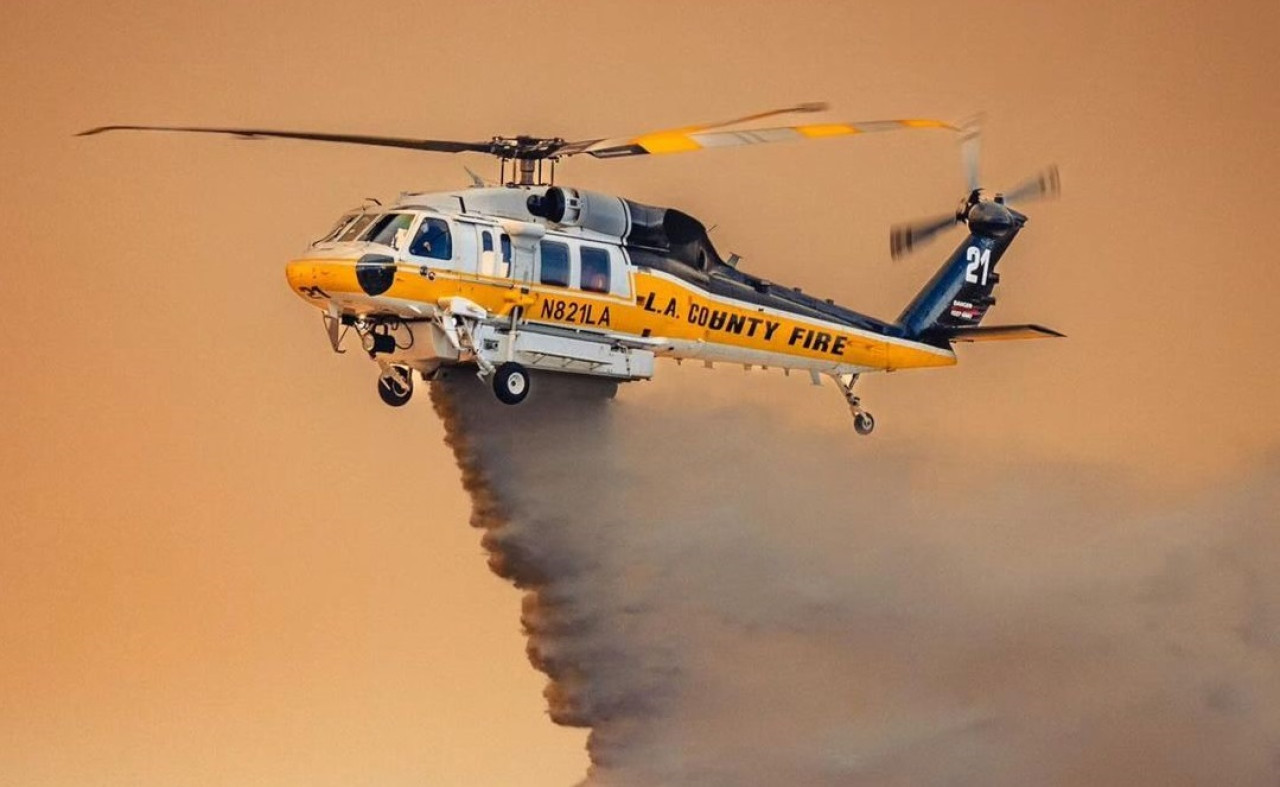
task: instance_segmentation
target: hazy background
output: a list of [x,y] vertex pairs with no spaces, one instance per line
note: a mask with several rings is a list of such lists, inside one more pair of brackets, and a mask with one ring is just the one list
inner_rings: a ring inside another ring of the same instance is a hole
[[[312,144],[137,134],[74,139],[74,132],[109,122],[223,124],[469,139],[516,132],[586,138],[661,128],[822,98],[834,104],[833,119],[986,114],[984,181],[998,188],[1053,160],[1063,168],[1064,200],[1029,210],[1032,221],[1005,263],[995,322],[1037,321],[1068,333],[1068,341],[964,348],[959,369],[870,378],[861,393],[880,423],[874,439],[853,443],[868,461],[902,455],[1088,468],[1162,510],[1200,504],[1260,470],[1280,444],[1280,364],[1269,332],[1280,285],[1274,265],[1278,61],[1272,51],[1280,14],[1272,4],[1102,3],[1004,5],[952,3],[431,4],[73,3],[6,8],[0,78],[0,228],[9,250],[0,302],[6,332],[0,548],[0,777],[18,784],[570,783],[584,772],[583,734],[550,725],[517,623],[519,596],[487,572],[438,420],[424,400],[395,412],[377,402],[371,363],[330,354],[315,314],[286,289],[282,265],[362,197],[465,185],[464,164],[490,176],[487,160]],[[623,161],[568,161],[560,181],[682,208],[706,220],[720,249],[745,255],[744,268],[886,317],[895,315],[947,252],[945,242],[891,266],[885,240],[890,222],[950,209],[963,190],[955,144],[941,134],[902,135]],[[838,395],[794,377],[662,366],[658,379],[620,394],[753,405],[839,443],[856,440]],[[914,495],[938,492],[924,473],[909,480]],[[776,494],[788,494],[787,467],[777,467]]]

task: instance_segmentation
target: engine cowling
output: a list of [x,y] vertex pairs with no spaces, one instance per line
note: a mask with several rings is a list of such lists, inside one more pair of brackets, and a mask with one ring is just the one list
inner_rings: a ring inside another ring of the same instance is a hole
[[631,248],[638,248],[667,255],[702,271],[707,271],[720,259],[709,239],[704,225],[692,216],[675,209],[652,206],[609,195],[566,187],[554,186],[541,195],[531,195],[526,202],[530,214],[560,225],[579,227],[619,238]]
[[565,226],[576,226],[620,238],[624,237],[628,229],[628,211],[624,200],[618,197],[585,190],[555,186],[549,188],[543,196],[532,195],[528,201],[528,210],[534,215]]

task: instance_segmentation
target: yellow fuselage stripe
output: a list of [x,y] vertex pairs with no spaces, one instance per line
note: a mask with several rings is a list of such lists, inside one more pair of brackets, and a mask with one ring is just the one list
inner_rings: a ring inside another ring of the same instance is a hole
[[[523,307],[526,320],[629,335],[709,343],[833,363],[887,370],[955,365],[954,353],[813,318],[805,318],[722,296],[715,296],[677,279],[640,269],[634,272],[635,299],[437,269],[424,276],[417,267],[399,266],[390,289],[378,297],[435,306],[444,298],[461,296],[478,304],[494,315],[507,316],[515,306]],[[353,260],[303,259],[289,263],[286,273],[292,290],[317,308],[327,309],[329,297],[368,302],[368,313],[378,313],[378,299],[369,298],[359,285]]]

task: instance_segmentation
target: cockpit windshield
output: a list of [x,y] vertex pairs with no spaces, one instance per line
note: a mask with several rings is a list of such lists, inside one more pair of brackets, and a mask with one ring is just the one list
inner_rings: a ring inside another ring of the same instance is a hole
[[[319,243],[337,243],[360,242],[389,246],[399,251],[407,249],[410,255],[447,260],[452,259],[452,242],[449,224],[445,219],[426,216],[418,223],[419,213],[393,210],[389,212],[352,212],[343,216]],[[503,260],[510,262],[509,240],[503,235]]]
[[343,232],[360,214],[352,212],[343,215],[334,225],[317,243],[331,242],[337,239]]
[[363,214],[358,217],[343,230],[336,240],[342,242],[354,241],[369,225],[377,216],[377,214]]
[[378,218],[361,239],[371,243],[386,245],[398,249],[402,248],[404,242],[414,218],[414,214],[406,213],[388,213]]

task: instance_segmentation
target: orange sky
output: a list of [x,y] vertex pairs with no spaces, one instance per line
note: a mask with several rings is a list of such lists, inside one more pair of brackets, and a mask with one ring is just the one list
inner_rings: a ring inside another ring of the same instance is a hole
[[[962,349],[959,369],[877,377],[861,391],[881,424],[867,449],[1086,463],[1136,477],[1153,494],[1214,487],[1280,446],[1280,365],[1270,332],[1280,294],[1275,92],[1280,66],[1272,51],[1280,15],[1273,3],[957,3],[451,4],[208,4],[184,1],[22,4],[6,10],[0,81],[2,224],[10,255],[0,299],[7,331],[0,511],[0,781],[18,784],[568,784],[583,773],[582,734],[551,726],[517,626],[519,596],[487,571],[440,427],[424,398],[397,412],[378,403],[369,362],[330,354],[315,315],[286,290],[282,265],[361,197],[466,184],[462,164],[489,174],[489,161],[333,146],[150,135],[73,138],[75,132],[107,122],[225,124],[467,139],[519,132],[574,137],[626,134],[821,98],[832,102],[834,119],[987,114],[984,170],[991,185],[1009,184],[1052,160],[1063,168],[1064,200],[1027,210],[1033,220],[1008,256],[993,321],[1038,321],[1069,334],[1068,341]],[[716,226],[712,238],[754,272],[892,318],[947,251],[942,243],[893,266],[886,260],[889,223],[949,209],[963,189],[954,144],[942,137],[906,135],[639,160],[566,163],[561,181],[683,208]],[[662,367],[654,384],[721,402],[745,396],[854,439],[837,394],[802,382]]]

